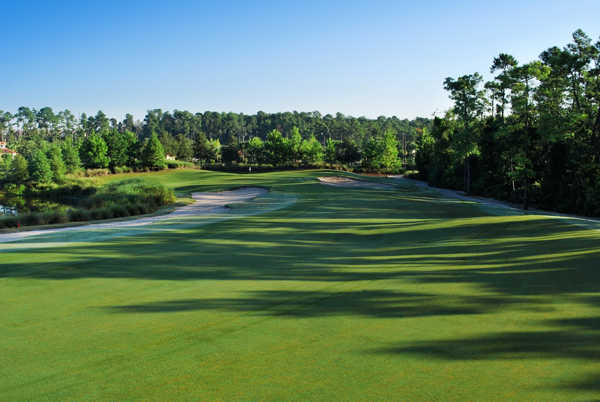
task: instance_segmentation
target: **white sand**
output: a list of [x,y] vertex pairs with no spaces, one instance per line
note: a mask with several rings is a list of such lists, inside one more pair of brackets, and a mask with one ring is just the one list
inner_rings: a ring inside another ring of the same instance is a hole
[[357,180],[351,179],[346,177],[334,176],[330,176],[326,177],[319,177],[317,178],[321,183],[326,185],[339,187],[358,188],[364,188],[377,189],[390,190],[395,188],[390,185],[383,184]]
[[175,218],[188,217],[194,217],[211,214],[226,214],[229,212],[225,205],[248,201],[266,193],[267,189],[250,187],[230,191],[197,193],[192,193],[192,198],[196,200],[193,204],[178,208],[174,211],[168,214],[115,222],[100,223],[70,227],[51,229],[46,229],[0,234],[0,243],[14,241],[34,236],[63,232],[69,232],[84,231],[100,229],[129,228],[143,226]]

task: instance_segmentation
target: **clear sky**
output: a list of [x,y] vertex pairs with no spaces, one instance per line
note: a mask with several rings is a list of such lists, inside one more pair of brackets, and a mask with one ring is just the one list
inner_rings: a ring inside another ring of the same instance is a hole
[[0,109],[14,112],[21,105],[33,107],[51,106],[55,111],[67,108],[76,114],[101,110],[111,117],[122,118],[128,111],[139,119],[151,108],[178,109],[200,112],[208,110],[242,112],[315,111],[372,117],[396,115],[401,118],[426,117],[449,108],[449,102],[442,88],[443,78],[478,71],[488,76],[491,59],[500,52],[512,53],[522,63],[535,59],[542,50],[554,45],[565,46],[574,30],[581,28],[596,40],[600,34],[600,0],[558,1],[547,0],[469,1],[332,0],[272,1],[228,0],[216,1],[32,1],[3,1],[0,34],[3,39],[0,69]]

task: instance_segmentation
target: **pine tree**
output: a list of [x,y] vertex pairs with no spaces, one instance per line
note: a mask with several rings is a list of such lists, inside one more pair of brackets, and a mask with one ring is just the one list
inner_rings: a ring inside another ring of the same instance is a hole
[[99,135],[92,133],[83,142],[80,149],[80,157],[85,168],[105,168],[109,166],[108,148],[106,143],[103,138]]
[[58,183],[63,183],[66,172],[66,166],[63,160],[61,149],[58,145],[50,147],[47,155],[53,176],[54,181]]
[[391,130],[387,130],[384,135],[382,141],[382,145],[381,164],[384,169],[392,169],[398,166],[399,162],[398,155],[398,142],[395,133]]
[[155,132],[153,132],[150,138],[143,151],[142,158],[142,163],[143,167],[155,170],[158,170],[166,168],[165,152],[163,147]]
[[10,166],[10,170],[9,179],[11,183],[18,184],[22,184],[26,182],[29,178],[28,162],[22,155],[17,155],[13,157]]
[[62,146],[62,154],[66,169],[67,173],[72,173],[76,171],[81,168],[81,162],[78,148],[73,142],[71,138],[66,138]]
[[38,149],[33,153],[29,162],[29,173],[30,177],[34,183],[48,183],[52,181],[53,175],[51,167],[47,157],[45,153],[40,149]]

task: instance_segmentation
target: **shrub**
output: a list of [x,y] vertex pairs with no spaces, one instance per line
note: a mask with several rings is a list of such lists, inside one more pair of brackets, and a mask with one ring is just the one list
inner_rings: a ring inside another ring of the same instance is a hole
[[133,168],[132,168],[128,166],[118,166],[114,167],[114,173],[119,174],[125,173],[129,173],[133,172]]
[[44,217],[41,213],[34,212],[32,213],[22,214],[20,217],[21,224],[25,226],[33,226],[46,224]]
[[85,174],[88,177],[93,177],[104,176],[110,174],[110,173],[109,169],[103,168],[98,168],[94,169],[86,169]]
[[130,203],[132,204],[127,204],[126,208],[127,208],[129,215],[138,215],[143,213],[141,207],[140,209],[140,205],[136,203]]
[[192,162],[183,161],[175,160],[168,160],[167,162],[166,160],[167,166],[167,168],[171,169],[182,168],[192,168],[196,165]]
[[49,212],[44,214],[44,220],[49,224],[58,224],[65,223],[69,222],[69,217],[67,214],[64,210],[57,210],[59,211],[55,211]]
[[113,217],[124,217],[129,216],[129,212],[127,208],[125,206],[119,205],[114,205],[111,209],[111,210]]
[[15,216],[7,216],[5,217],[1,217],[0,220],[0,228],[11,228],[18,227],[19,225],[19,217]]
[[92,219],[95,220],[110,219],[114,217],[111,208],[107,207],[103,207],[105,208],[99,208],[93,209],[90,211]]
[[69,219],[72,221],[86,221],[91,219],[91,215],[89,210],[83,209],[74,209],[69,211]]
[[175,197],[173,191],[161,185],[147,184],[138,179],[129,179],[99,188],[74,184],[67,186],[47,186],[35,189],[33,194],[38,198],[73,206],[70,210],[60,209],[44,212],[34,212],[21,215],[16,219],[0,218],[0,227],[14,227],[20,224],[26,226],[65,223],[70,221],[77,222],[92,220],[98,220],[135,215],[147,214],[155,211],[160,207],[175,202]]

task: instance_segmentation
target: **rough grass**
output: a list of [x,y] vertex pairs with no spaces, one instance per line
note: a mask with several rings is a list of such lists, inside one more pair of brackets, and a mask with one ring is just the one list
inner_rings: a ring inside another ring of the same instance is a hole
[[[0,286],[2,317],[0,324],[0,400],[117,400],[121,399],[186,400],[594,400],[600,392],[600,232],[537,215],[494,216],[474,204],[436,197],[409,186],[386,190],[328,187],[315,180],[327,172],[318,171],[239,175],[191,170],[181,170],[142,175],[147,182],[167,184],[179,194],[252,185],[266,186],[294,201],[283,208],[203,225],[182,225],[179,230],[148,232],[135,236],[94,241],[93,234],[69,239],[49,236],[26,242],[0,245]],[[121,180],[126,174],[96,180]]]

